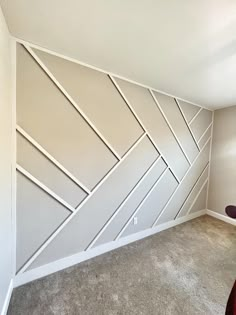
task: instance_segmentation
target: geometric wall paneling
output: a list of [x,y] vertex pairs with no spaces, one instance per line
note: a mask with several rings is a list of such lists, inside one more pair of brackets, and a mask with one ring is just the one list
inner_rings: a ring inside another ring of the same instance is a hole
[[93,194],[88,197],[86,201],[78,211],[64,227],[38,256],[30,267],[30,269],[74,254],[85,250],[90,244],[99,232],[114,213],[136,184],[142,177],[151,165],[152,165],[159,155],[158,153],[148,138],[145,135],[133,148],[107,177]]
[[17,270],[23,266],[26,262],[47,239],[55,230],[70,214],[70,212],[58,202],[38,187],[23,175],[17,171],[17,214],[16,216],[17,220],[16,224],[17,238]]
[[121,235],[123,237],[152,227],[152,225],[155,221],[169,199],[177,187],[178,183],[168,168],[161,177],[148,197],[147,197],[142,205],[135,214],[135,218],[137,218],[137,224],[134,224],[132,220],[128,224]]
[[166,121],[148,89],[139,86],[125,81],[117,78],[113,79],[119,88],[121,92],[127,100],[131,108],[139,119],[141,123],[160,152],[167,163],[178,180],[181,180],[188,169],[189,168],[189,164],[176,139],[169,127]]
[[94,243],[92,247],[94,247],[106,243],[113,241],[117,236],[139,205],[143,200],[156,182],[167,167],[162,158],[158,158],[154,163],[154,164],[151,168],[144,176],[141,180],[139,184],[135,187],[130,196],[125,201],[121,206],[117,212],[117,213],[112,219],[107,226],[102,232]]
[[66,257],[83,252],[107,243],[115,242],[124,237],[189,214],[205,207],[209,164],[209,156],[212,125],[212,113],[202,108],[173,98],[93,69],[33,48],[19,44],[17,48],[17,166],[17,266],[19,274]]
[[165,208],[158,219],[155,223],[155,225],[164,223],[168,221],[173,220],[176,216],[181,208],[184,202],[190,193],[195,184],[209,161],[210,142],[209,140],[205,146],[199,154],[192,165],[179,185]]
[[212,127],[212,123],[207,129],[203,135],[201,137],[198,142],[198,145],[201,150],[202,148],[210,137],[211,137]]
[[17,50],[17,123],[51,155],[88,188],[92,189],[117,162],[116,158],[103,142],[51,80],[37,63],[21,45],[18,45]]
[[17,163],[51,190],[67,202],[73,207],[76,207],[87,195],[84,191],[59,169],[47,158],[38,150],[25,138],[21,134],[17,132]]
[[201,189],[198,196],[197,197],[194,203],[191,208],[190,207],[189,213],[193,213],[198,211],[201,210],[206,209],[207,190],[208,183],[207,181]]
[[129,109],[107,74],[103,73],[47,53],[34,49],[33,50],[34,52],[41,61],[75,102],[77,105],[104,137],[119,156],[123,156],[124,154],[141,135],[143,131],[139,124]]
[[[209,166],[208,164],[207,166],[202,173],[191,191],[180,210],[177,216],[177,218],[182,217],[188,214],[189,211],[194,202],[194,201],[203,185],[207,179],[208,178]],[[199,210],[201,210],[200,208]]]
[[200,110],[201,108],[197,106],[186,102],[181,100],[177,99],[177,101],[183,114],[185,118],[187,123],[190,123],[191,121],[194,117]]
[[212,122],[212,111],[207,110],[202,108],[192,121],[190,124],[190,128],[196,141],[198,141],[210,125]]
[[196,157],[199,151],[187,125],[179,108],[174,98],[168,96],[157,92],[153,92],[154,96],[156,99],[158,104],[163,112],[166,119],[169,123],[170,129],[173,129],[173,132],[176,136],[176,138],[191,164]]

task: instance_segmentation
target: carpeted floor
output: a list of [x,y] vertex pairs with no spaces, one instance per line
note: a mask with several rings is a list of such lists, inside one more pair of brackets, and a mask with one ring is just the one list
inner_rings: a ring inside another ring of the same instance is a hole
[[227,299],[232,285],[236,277],[236,228],[230,225],[207,216],[203,216],[145,239],[78,265],[15,289],[10,304],[8,315],[50,315],[54,314],[63,315],[137,315],[141,314],[150,315],[219,315],[223,315]]

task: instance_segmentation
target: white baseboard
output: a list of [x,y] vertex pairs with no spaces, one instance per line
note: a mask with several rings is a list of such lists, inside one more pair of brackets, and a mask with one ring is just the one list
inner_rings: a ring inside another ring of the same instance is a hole
[[195,213],[186,216],[154,227],[123,238],[117,240],[88,250],[56,261],[42,266],[25,272],[21,274],[16,275],[14,282],[14,287],[16,287],[37,279],[41,278],[48,275],[61,270],[72,266],[105,253],[131,243],[152,235],[175,226],[193,219],[206,214],[206,210],[202,210]]
[[206,214],[213,217],[225,222],[233,225],[236,226],[236,220],[224,215],[218,213],[214,211],[207,209],[206,212]]
[[3,306],[3,307],[1,311],[1,315],[6,315],[7,313],[8,308],[10,301],[13,289],[13,279],[12,279],[9,285],[5,300]]

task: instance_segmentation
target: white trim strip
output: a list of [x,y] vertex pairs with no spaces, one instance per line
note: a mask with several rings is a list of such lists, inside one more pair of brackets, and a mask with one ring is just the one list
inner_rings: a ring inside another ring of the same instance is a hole
[[193,117],[189,122],[188,125],[190,126],[192,123],[200,113],[203,109],[204,108],[200,108],[199,110]]
[[208,209],[206,210],[206,214],[220,220],[230,224],[234,226],[236,226],[236,219],[233,219],[229,217],[216,212]]
[[25,138],[35,147],[45,156],[56,166],[66,175],[83,190],[88,194],[89,194],[92,192],[83,184],[73,175],[64,167],[47,151],[35,140],[21,127],[18,124],[15,129]]
[[211,168],[212,152],[213,142],[213,138],[214,122],[214,116],[215,112],[213,112],[212,122],[211,137],[210,151],[209,154],[209,162],[208,177],[208,181],[207,196],[207,209],[208,207],[209,196],[210,180]]
[[14,280],[13,278],[10,282],[7,292],[3,305],[2,310],[0,310],[1,312],[0,314],[3,315],[7,315],[7,313],[10,301],[11,298],[14,285]]
[[138,82],[108,71],[104,70],[100,68],[86,63],[70,57],[64,55],[40,46],[25,40],[12,36],[12,37],[16,42],[24,45],[25,46],[31,46],[31,47],[42,51],[50,54],[64,59],[75,63],[89,68],[106,74],[126,81],[140,86],[145,88],[154,90],[155,91],[174,98],[178,98],[181,102],[182,101],[204,108],[208,110],[213,111],[212,109],[203,106],[193,102],[173,95],[154,88]]
[[167,117],[161,107],[156,97],[151,89],[149,89],[149,91],[153,98],[155,103],[156,103],[157,106],[165,120],[169,128],[174,136],[174,137],[178,144],[181,150],[188,162],[191,167],[192,162],[191,164],[191,162],[184,150],[182,146],[180,141],[179,140],[170,123],[169,122]]
[[[182,182],[188,175],[194,165],[199,157],[201,153],[201,151],[200,151],[193,162],[192,165],[185,174],[178,186],[177,185],[176,189],[172,195],[163,209],[155,221],[152,226],[153,227],[158,223],[159,217],[160,219],[162,215],[168,206],[171,201],[174,197],[180,186],[180,185]],[[209,138],[203,147],[202,150],[205,148],[210,140],[210,138]]]
[[29,282],[43,277],[56,272],[72,266],[87,260],[108,252],[126,245],[143,239],[150,236],[173,227],[196,218],[206,214],[206,210],[202,210],[191,215],[187,216],[159,225],[154,228],[147,229],[143,231],[121,238],[119,240],[104,244],[86,251],[81,252],[71,256],[67,257],[28,271],[22,274],[18,274],[14,280],[14,288]]
[[198,151],[201,151],[199,146],[190,127],[185,116],[183,111],[178,101],[178,99],[175,99],[175,100],[182,115],[185,122],[192,137],[198,149]]
[[122,162],[135,148],[144,138],[146,135],[146,133],[144,133],[125,154],[122,158],[122,160],[116,163],[110,171],[110,172],[106,174],[103,178],[93,190],[89,196],[83,200],[80,204],[74,211],[56,230],[47,240],[25,264],[19,271],[18,274],[22,274],[32,263],[43,251],[51,242],[63,229],[74,217],[84,205],[95,193],[99,188],[107,179],[119,166]]
[[[207,168],[209,168],[209,161],[208,163],[204,169],[201,173],[197,180],[193,186],[191,190],[181,207],[178,213],[176,214],[175,219],[183,216],[180,216],[181,213],[183,208],[188,200],[189,200],[189,198],[193,190],[195,189],[196,185],[198,185],[199,181],[201,180],[204,173]],[[208,179],[208,175],[205,180],[206,182]],[[191,209],[193,203],[190,206]],[[202,188],[201,186],[200,189]]]
[[47,193],[53,198],[56,200],[65,207],[72,212],[76,211],[75,210],[75,208],[74,208],[63,199],[60,197],[45,185],[42,183],[27,171],[22,167],[18,164],[17,163],[16,169],[30,180],[39,187]]
[[212,121],[209,126],[207,128],[199,139],[197,143],[198,143],[199,146],[199,143],[205,135],[207,132],[211,127],[213,123]]
[[116,237],[115,240],[118,240],[121,236],[125,230],[126,228],[130,223],[141,208],[147,199],[158,184],[160,181],[162,179],[169,169],[168,166],[157,180],[155,183],[145,196],[141,203],[139,205],[130,218],[123,227]]
[[[208,177],[204,182],[196,196],[193,201],[187,213],[187,215],[190,214],[191,211],[193,206],[194,206],[195,203],[197,199],[201,193],[204,187],[208,181]],[[206,206],[206,200],[205,202],[205,208]]]
[[118,214],[123,206],[129,199],[142,183],[143,181],[148,175],[152,170],[157,163],[162,159],[161,155],[158,156],[158,157],[151,166],[146,172],[143,176],[138,182],[134,188],[127,196],[116,210],[111,217],[106,223],[104,226],[99,232],[90,244],[86,249],[87,250],[91,249],[96,242],[104,231],[105,231],[108,226]]
[[[147,130],[145,126],[142,122],[141,120],[135,112],[133,108],[128,100],[124,94],[116,81],[113,77],[109,75],[110,77],[110,78],[121,95],[125,101],[131,112],[132,112],[136,119],[139,123],[150,139],[152,143],[155,147],[164,160],[168,167],[170,167],[167,161],[167,160],[163,154],[159,149],[155,142]],[[174,170],[171,170],[177,180],[178,184],[180,181],[176,175],[173,171]]]
[[17,269],[16,264],[16,202],[17,198],[16,193],[16,183],[17,185],[16,176],[16,128],[15,130],[16,122],[16,61],[17,63],[16,56],[16,43],[15,41],[11,39],[11,47],[12,53],[11,57],[12,61],[12,119],[11,126],[12,140],[11,138],[12,144],[12,150],[11,154],[12,154],[11,177],[12,182],[11,189],[11,201],[12,205],[11,210],[12,231],[11,236],[12,234],[12,273],[14,277]]
[[57,87],[64,95],[69,101],[71,104],[83,118],[94,131],[97,135],[118,160],[122,159],[110,143],[105,139],[101,133],[92,122],[70,95],[67,92],[64,88],[60,83],[50,71],[32,49],[27,45],[24,46],[30,54],[36,61],[39,65],[46,73],[49,77],[55,84]]

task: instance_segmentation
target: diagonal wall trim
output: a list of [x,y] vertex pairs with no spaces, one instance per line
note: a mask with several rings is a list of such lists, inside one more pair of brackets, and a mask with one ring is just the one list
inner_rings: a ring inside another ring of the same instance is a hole
[[73,218],[79,211],[83,206],[95,193],[98,189],[106,180],[116,169],[122,162],[136,147],[144,138],[147,134],[145,132],[135,143],[129,150],[122,158],[118,163],[116,163],[110,171],[99,183],[93,190],[89,196],[84,200],[80,203],[80,204],[68,218],[61,224],[47,240],[27,262],[19,271],[18,274],[20,274],[24,272],[33,262],[40,254],[51,242],[62,230]]
[[[158,151],[159,153],[160,151],[158,147],[155,143],[155,142],[151,136],[148,132],[141,120],[135,112],[133,108],[128,100],[120,88],[116,81],[114,77],[110,76],[110,78],[121,95],[130,109],[133,114],[145,132],[148,136],[151,142]],[[163,154],[162,152],[161,154],[163,159],[167,166],[169,167],[167,160]],[[180,181],[175,174],[174,176],[179,184]],[[174,173],[171,169],[172,174],[174,174]]]
[[[21,267],[17,275],[19,279],[35,270],[37,274],[38,267],[48,263],[54,265],[71,257],[89,255],[110,244],[115,247],[123,241],[125,232],[131,234],[127,239],[135,238],[138,228],[145,236],[147,225],[152,227],[147,231],[157,231],[162,225],[169,226],[170,222],[184,222],[193,205],[193,212],[202,206],[206,197],[206,190],[200,195],[209,177],[207,169],[196,187],[199,174],[208,161],[210,133],[210,111],[186,106],[182,109],[178,100],[167,94],[173,100],[163,97],[157,98],[161,92],[104,71],[106,75],[107,90],[95,82],[100,80],[99,74],[89,75],[92,81],[87,80],[87,71],[81,72],[81,78],[84,89],[77,91],[78,73],[73,70],[73,64],[67,65],[65,61],[61,70],[57,72],[57,64],[52,55],[49,60],[33,50],[35,48],[55,56],[80,64],[81,63],[25,42],[17,41],[23,43],[21,50],[25,49],[33,61],[31,68],[18,67],[19,76],[32,73],[31,69],[43,71],[46,84],[40,76],[21,85],[24,96],[30,95],[25,103],[19,97],[19,122],[21,118],[22,103],[29,105],[25,120],[32,123],[30,112],[39,123],[39,140],[41,131],[44,136],[44,115],[48,113],[48,130],[50,130],[50,123],[57,114],[56,108],[44,107],[44,114],[39,120],[32,110],[30,97],[40,95],[43,86],[47,90],[46,82],[66,103],[60,118],[60,123],[56,136],[45,133],[46,138],[54,148],[62,148],[62,155],[74,156],[73,149],[82,141],[87,144],[88,152],[80,151],[75,160],[75,167],[81,158],[92,162],[82,181],[99,168],[96,157],[99,151],[93,141],[89,142],[85,132],[81,127],[81,134],[70,133],[66,141],[72,145],[63,147],[57,136],[63,126],[70,131],[70,121],[75,118],[80,120],[99,142],[111,152],[114,160],[109,170],[106,169],[91,189],[80,182],[81,178],[70,173],[70,163],[63,167],[57,160],[60,156],[53,157],[36,140],[37,133],[31,137],[31,128],[16,126],[16,130],[21,135],[79,187],[86,193],[86,197],[75,207],[70,205],[52,191],[55,189],[44,182],[40,172],[35,172],[36,163],[31,167],[30,159],[28,164],[17,165],[17,170],[56,200],[72,212],[63,222],[59,222],[48,238],[42,241],[36,250]],[[86,105],[90,100],[91,87],[96,87],[92,100],[93,106],[97,106],[97,97],[103,96],[116,88],[114,99],[110,96],[108,104],[118,97],[126,111],[120,115],[118,110],[112,113],[115,123],[119,118],[121,130],[117,129],[109,118],[108,110],[96,110],[96,118],[93,111],[87,111]],[[121,118],[129,115],[140,130],[121,153],[115,144],[117,139],[127,139],[131,130],[130,124],[125,128]],[[131,100],[129,92],[126,98],[126,85],[120,84],[119,78],[146,89],[141,91],[137,88],[131,89]],[[174,217],[194,187],[195,189],[185,206],[184,215],[180,218]],[[110,136],[110,132],[123,132],[122,138]],[[58,102],[50,102],[50,92],[48,97],[44,99],[46,105]],[[136,214],[139,224],[134,226],[132,220]],[[25,149],[18,152],[29,156]],[[66,119],[66,112],[73,113]],[[24,148],[23,144],[19,143],[19,149]],[[64,69],[67,77],[64,83]],[[153,209],[148,216],[148,208]],[[64,176],[61,181],[69,180]],[[32,81],[32,90],[28,89]],[[61,244],[68,244],[63,249]],[[24,207],[28,207],[28,199]],[[175,111],[170,111],[171,105]],[[194,122],[193,128],[189,125]],[[18,227],[24,227],[23,223]],[[33,128],[34,124],[28,125]],[[103,127],[104,120],[106,128]]]
[[103,227],[92,241],[86,249],[87,250],[88,250],[93,247],[93,246],[97,240],[103,232],[112,221],[118,214],[123,205],[132,195],[137,189],[143,181],[148,175],[152,170],[154,167],[162,158],[163,157],[159,156],[157,158],[152,164],[146,172],[140,179],[134,187],[127,196],[122,202],[115,212],[113,214],[109,220],[107,221]]
[[136,209],[130,218],[123,227],[116,237],[115,240],[117,240],[119,239],[126,228],[135,216],[136,214],[142,206],[146,200],[158,184],[159,182],[169,169],[170,168],[166,168],[159,178],[156,181],[152,187],[143,199],[142,201]]
[[[179,186],[178,185],[175,191],[172,195],[171,197],[159,215],[155,221],[152,226],[153,227],[157,224],[159,219],[165,211],[168,205],[174,197],[176,192],[177,191]],[[192,165],[188,170],[182,179],[180,183],[188,176],[193,166],[199,157],[201,153],[200,151],[199,153],[195,159]],[[202,150],[206,147],[209,142],[211,138],[209,138],[206,143],[203,147]]]
[[149,91],[153,98],[158,108],[162,114],[167,124],[174,136],[174,137],[176,140],[180,148],[183,153],[189,164],[190,166],[191,164],[191,162],[185,152],[181,144],[181,143],[178,138],[172,127],[167,118],[158,101],[156,97],[151,89],[149,89]]
[[175,98],[175,101],[182,115],[187,127],[188,127],[188,129],[198,149],[200,152],[200,148],[196,140],[190,127],[188,122],[187,121],[185,116],[180,105],[178,101],[179,100]]
[[202,106],[199,110],[189,122],[188,125],[190,126],[200,113],[203,109]]
[[[193,201],[191,206],[190,207],[188,213],[187,211],[187,215],[189,215],[191,211],[194,204],[201,193],[204,187],[208,181],[208,177],[204,182],[195,198]],[[199,209],[202,210],[204,209]]]
[[[80,263],[87,260],[108,252],[114,250],[118,248],[143,239],[150,236],[160,232],[178,225],[206,214],[206,210],[202,210],[195,213],[168,222],[145,230],[125,237],[121,238],[115,242],[113,241],[91,249],[91,250],[78,253],[44,265],[28,271],[22,274],[17,274],[14,280],[14,288],[56,272]],[[221,216],[214,212],[207,210],[207,214],[212,216],[216,215]],[[224,218],[228,219],[227,217]]]
[[75,210],[75,208],[74,208],[63,199],[60,197],[50,189],[33,176],[31,174],[18,164],[17,163],[16,167],[18,171],[26,177],[32,182],[47,193],[49,195],[56,200],[65,207],[72,212],[76,211]]
[[198,144],[198,146],[200,142],[205,135],[211,127],[213,124],[213,122],[211,122],[211,123],[207,128],[200,138],[199,137]]
[[25,48],[28,52],[43,70],[56,86],[63,94],[68,100],[71,104],[94,131],[96,134],[102,141],[114,156],[119,160],[121,160],[121,158],[114,148],[112,146],[103,136],[100,132],[78,105],[66,91],[63,87],[54,76],[40,59],[28,45],[24,45]]
[[[188,200],[191,194],[194,190],[195,188],[198,184],[202,176],[206,170],[209,166],[209,163],[207,163],[207,164],[199,176],[192,188],[188,195],[184,201],[178,212],[175,217],[175,219],[179,218],[184,206],[186,205],[186,203]],[[190,208],[192,207],[193,201],[190,206]],[[207,175],[206,181],[208,180],[208,176]],[[195,198],[194,199],[195,201]]]
[[120,79],[137,85],[148,89],[152,89],[152,90],[163,94],[173,98],[177,98],[181,101],[189,103],[196,106],[204,108],[210,111],[214,111],[213,110],[199,104],[192,102],[192,101],[180,98],[175,95],[170,94],[166,92],[162,91],[150,86],[141,83],[122,76],[118,75],[95,66],[93,66],[84,62],[78,60],[56,52],[40,46],[31,42],[12,36],[12,39],[17,43],[21,44],[25,46],[29,46],[35,49],[37,49],[49,54],[56,56],[75,63],[89,68],[109,75],[110,76],[116,77]]
[[56,166],[66,175],[74,182],[85,192],[88,194],[89,194],[92,192],[83,184],[73,175],[63,166],[53,157],[52,157],[50,153],[49,153],[35,140],[21,127],[18,124],[15,129],[24,137],[36,148],[46,157]]

